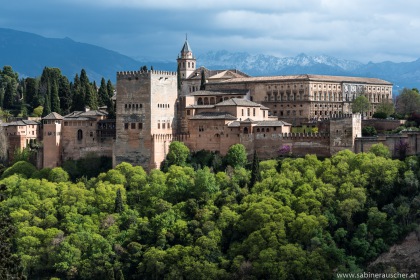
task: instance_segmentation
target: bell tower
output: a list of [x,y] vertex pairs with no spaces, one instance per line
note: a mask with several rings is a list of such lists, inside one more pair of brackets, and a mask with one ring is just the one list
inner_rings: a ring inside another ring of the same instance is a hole
[[187,36],[185,42],[177,59],[179,70],[179,74],[181,79],[185,79],[189,77],[196,69],[196,60],[188,43]]

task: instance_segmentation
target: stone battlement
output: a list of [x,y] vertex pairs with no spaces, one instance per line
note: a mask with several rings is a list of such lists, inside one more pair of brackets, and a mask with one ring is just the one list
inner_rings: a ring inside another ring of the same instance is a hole
[[325,133],[283,133],[281,135],[283,139],[305,139],[305,140],[325,138],[329,138],[329,134]]
[[117,72],[117,79],[124,79],[137,78],[137,79],[141,76],[145,77],[153,75],[168,76],[175,76],[178,74],[175,72],[169,71],[153,70],[150,70],[146,71],[123,71]]

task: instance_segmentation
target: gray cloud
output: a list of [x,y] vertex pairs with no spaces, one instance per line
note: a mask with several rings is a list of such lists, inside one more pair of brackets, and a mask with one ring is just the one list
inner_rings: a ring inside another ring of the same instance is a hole
[[100,0],[64,0],[60,1],[46,0],[33,1],[15,0],[0,10],[0,26],[36,33],[48,37],[69,37],[77,41],[99,45],[135,57],[147,57],[155,59],[175,59],[183,43],[185,33],[189,33],[189,40],[195,53],[201,53],[211,50],[243,51],[281,56],[292,56],[304,52],[310,54],[326,54],[342,58],[363,61],[410,61],[420,57],[420,40],[417,35],[420,29],[420,21],[417,14],[420,9],[420,1],[414,0],[393,1],[389,0],[307,0],[295,1],[215,0],[203,0],[199,1],[185,0]]

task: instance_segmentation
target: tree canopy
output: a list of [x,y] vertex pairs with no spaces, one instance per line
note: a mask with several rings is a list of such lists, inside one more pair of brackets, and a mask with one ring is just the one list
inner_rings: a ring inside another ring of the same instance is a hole
[[[142,168],[123,163],[94,177],[69,181],[66,172],[59,168],[41,170],[36,172],[6,172],[0,181],[0,210],[2,226],[9,228],[11,224],[15,227],[5,239],[8,252],[1,256],[19,265],[6,267],[18,276],[22,273],[30,279],[56,278],[65,279],[322,279],[335,279],[336,273],[355,272],[366,269],[366,265],[414,227],[418,213],[420,161],[419,157],[407,157],[404,161],[391,159],[381,145],[376,145],[367,153],[355,154],[346,150],[322,161],[313,155],[308,155],[303,158],[282,158],[259,162],[258,168],[253,164],[249,170],[241,166],[228,167],[223,171],[215,171],[208,167],[194,169],[187,165],[170,165],[167,171],[154,170],[147,174]],[[10,170],[22,171],[19,161]],[[253,176],[257,178],[251,189],[250,181]]]

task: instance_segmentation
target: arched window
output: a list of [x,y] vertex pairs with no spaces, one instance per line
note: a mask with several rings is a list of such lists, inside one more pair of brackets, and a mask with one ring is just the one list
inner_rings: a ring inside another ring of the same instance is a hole
[[203,105],[203,101],[201,97],[199,98],[198,99],[197,104],[199,105]]
[[248,129],[249,128],[245,127],[243,132],[245,133],[243,134],[248,134]]
[[77,138],[78,140],[82,140],[83,138],[83,132],[80,128],[77,132]]

